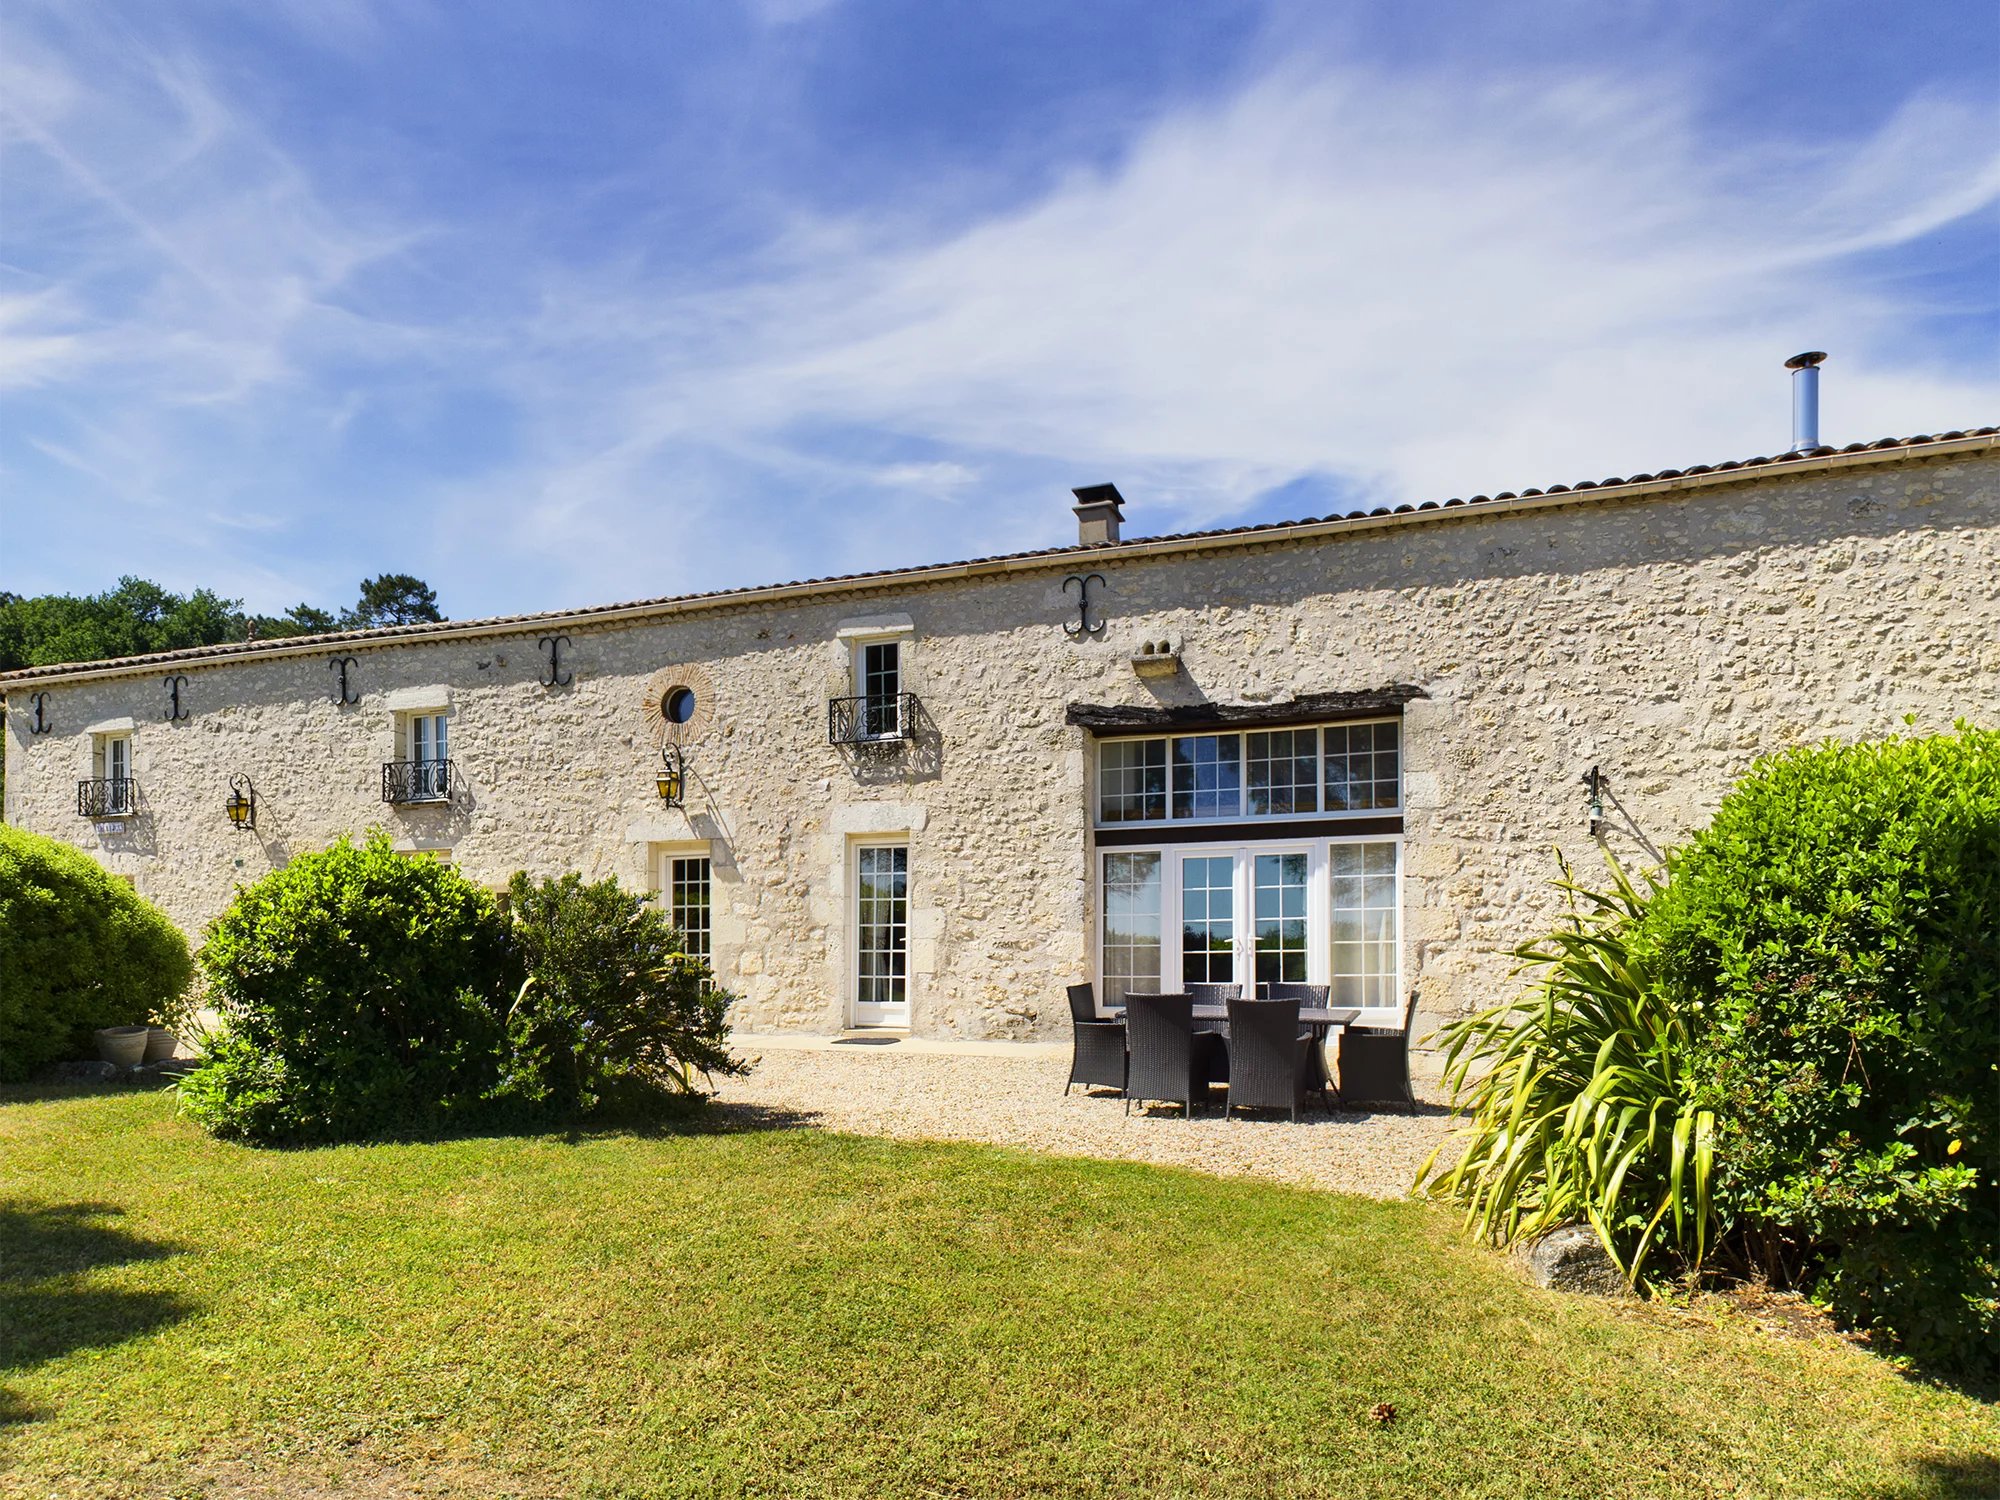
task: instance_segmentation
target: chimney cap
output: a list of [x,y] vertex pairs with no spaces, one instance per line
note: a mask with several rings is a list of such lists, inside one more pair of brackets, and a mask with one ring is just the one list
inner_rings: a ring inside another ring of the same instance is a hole
[[1123,497],[1114,483],[1104,483],[1073,488],[1072,492],[1080,504],[1087,505],[1108,504],[1122,509]]
[[1815,367],[1829,357],[1825,351],[1810,351],[1798,354],[1785,361],[1785,368],[1796,370]]

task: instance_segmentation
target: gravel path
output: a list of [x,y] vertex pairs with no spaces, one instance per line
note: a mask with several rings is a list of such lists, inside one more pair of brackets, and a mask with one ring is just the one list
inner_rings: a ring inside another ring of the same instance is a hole
[[1068,1056],[1003,1056],[906,1052],[894,1047],[832,1047],[821,1050],[758,1050],[753,1043],[742,1051],[756,1062],[748,1077],[717,1080],[724,1106],[775,1114],[827,1130],[904,1139],[974,1141],[1059,1154],[1187,1167],[1224,1175],[1255,1177],[1382,1198],[1405,1196],[1420,1165],[1447,1132],[1449,1121],[1434,1085],[1418,1084],[1419,1096],[1431,1100],[1416,1113],[1341,1111],[1329,1118],[1313,1108],[1296,1125],[1278,1116],[1223,1120],[1218,1103],[1184,1121],[1177,1106],[1136,1106],[1128,1118],[1121,1099],[1109,1091],[1063,1093]]

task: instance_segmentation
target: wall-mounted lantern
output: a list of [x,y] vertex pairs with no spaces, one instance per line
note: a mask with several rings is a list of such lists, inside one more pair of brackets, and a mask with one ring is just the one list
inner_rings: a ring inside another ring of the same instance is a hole
[[1604,817],[1603,791],[1605,780],[1596,764],[1585,773],[1582,779],[1588,793],[1589,832],[1592,837],[1598,836],[1602,828]]
[[225,810],[232,826],[240,831],[254,830],[256,825],[256,797],[253,784],[247,775],[240,774],[230,777],[230,794],[225,803]]
[[684,760],[679,745],[670,743],[661,747],[662,765],[656,776],[656,787],[663,806],[667,808],[679,808],[683,803],[686,777]]

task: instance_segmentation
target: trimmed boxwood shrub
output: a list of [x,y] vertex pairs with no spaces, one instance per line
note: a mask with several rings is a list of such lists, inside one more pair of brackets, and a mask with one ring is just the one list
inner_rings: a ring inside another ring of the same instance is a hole
[[521,975],[505,917],[487,892],[438,859],[402,857],[379,832],[359,846],[344,838],[325,851],[304,855],[247,887],[208,929],[200,960],[224,1025],[202,1066],[181,1084],[185,1108],[216,1134],[268,1142],[324,1142],[440,1129],[477,1120],[490,1110],[500,1076],[508,1007]]
[[1670,861],[1671,879],[1647,909],[1635,946],[1668,1001],[1687,1018],[1700,1099],[1719,1117],[1715,1192],[1720,1210],[1772,1273],[1807,1277],[1838,1314],[1882,1333],[1917,1361],[1980,1379],[2000,1376],[2000,734],[1963,726],[1951,736],[1803,749],[1764,760],[1723,802],[1711,824]]
[[92,1032],[99,1027],[140,1024],[165,1012],[186,987],[192,969],[187,940],[159,910],[81,850],[39,835],[0,825],[0,1081],[18,1081],[54,1061],[93,1055]]

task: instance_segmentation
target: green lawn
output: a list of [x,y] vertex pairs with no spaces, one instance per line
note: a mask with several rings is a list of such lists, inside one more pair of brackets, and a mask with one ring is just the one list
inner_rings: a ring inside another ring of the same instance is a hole
[[788,1132],[519,1139],[272,1153],[214,1143],[181,1121],[162,1094],[36,1096],[0,1093],[0,1493],[185,1497],[311,1494],[925,1496],[1015,1495],[1444,1496],[1962,1496],[2000,1485],[2000,1426],[1991,1407],[1913,1383],[1838,1341],[1784,1341],[1722,1314],[1706,1319],[1571,1300],[1528,1288],[1499,1258],[1464,1245],[1441,1212],[1144,1167]]

